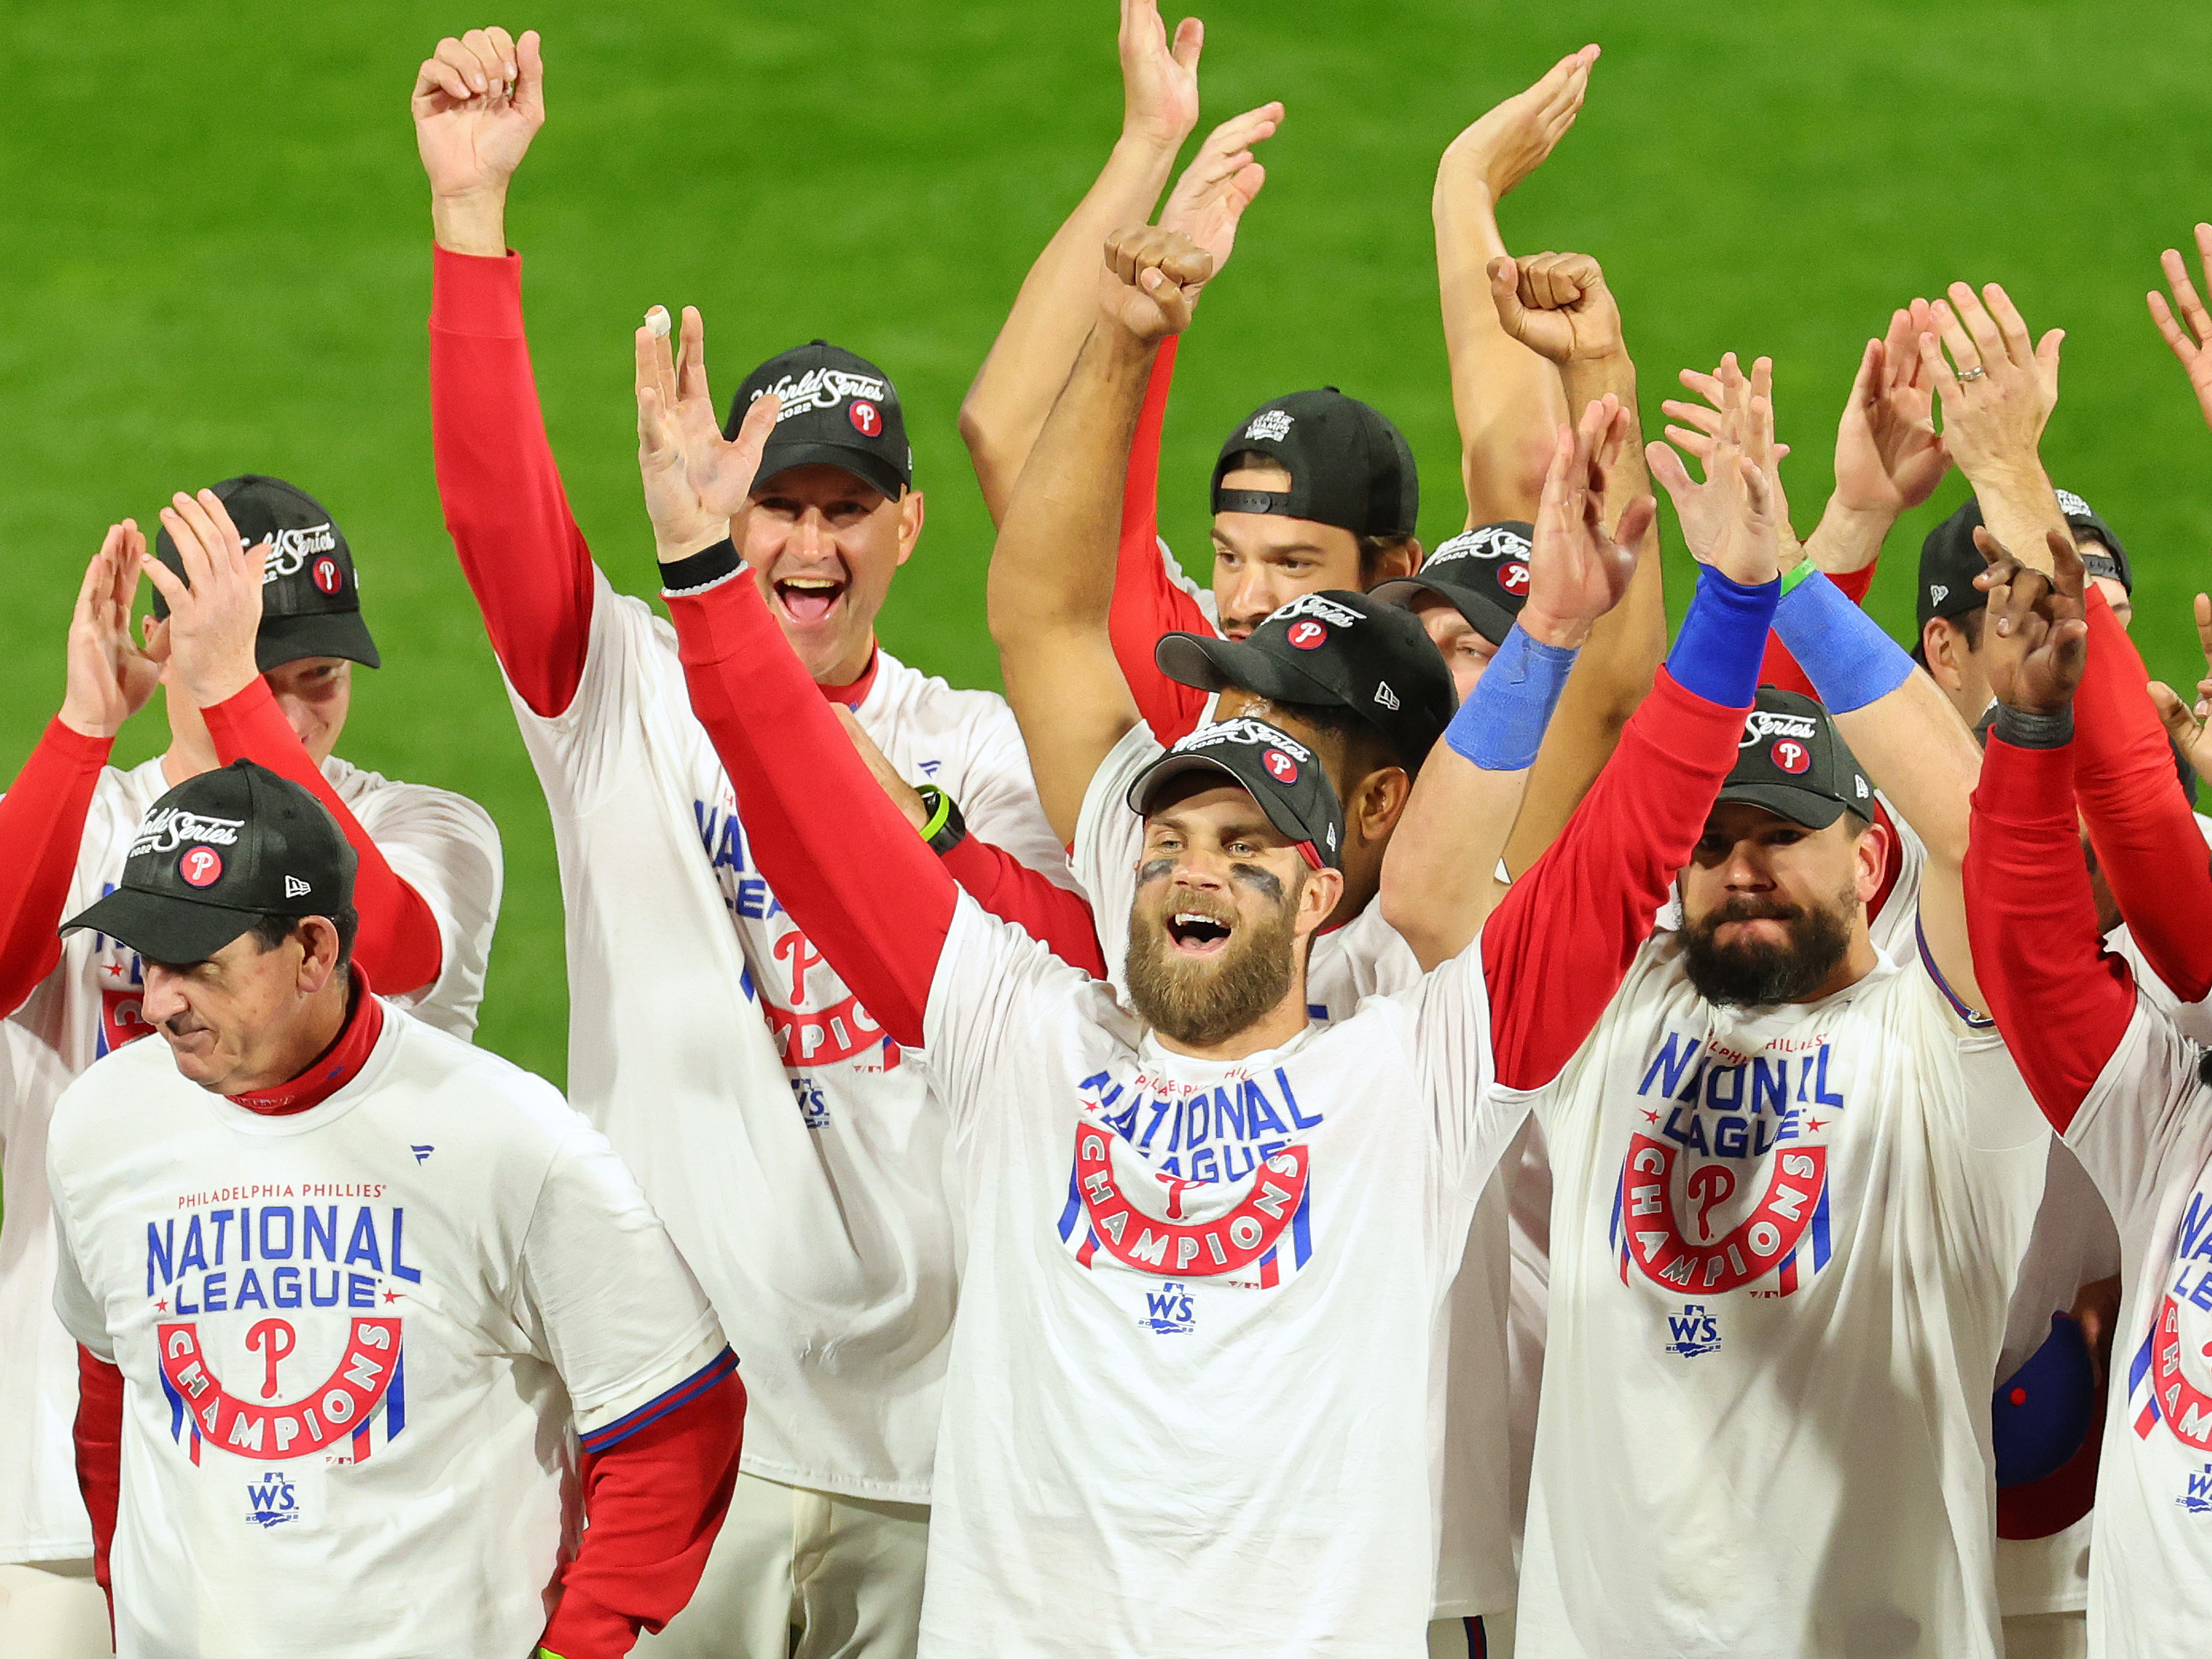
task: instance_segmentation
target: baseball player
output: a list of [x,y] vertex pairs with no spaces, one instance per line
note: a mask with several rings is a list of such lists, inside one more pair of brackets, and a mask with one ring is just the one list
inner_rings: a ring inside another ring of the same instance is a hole
[[734,1482],[744,1401],[734,1358],[703,1295],[613,1151],[547,1085],[384,1002],[353,958],[358,854],[310,791],[241,760],[162,793],[138,823],[118,886],[64,925],[127,941],[144,964],[143,1016],[161,1039],[127,1046],[83,1073],[55,1105],[47,1151],[57,1242],[56,1310],[82,1351],[77,1460],[124,1656],[503,1652],[617,1656],[684,1603]]
[[[1145,769],[1127,799],[1146,826],[1132,920],[1128,1005],[981,912],[918,851],[789,659],[724,522],[773,425],[762,410],[727,443],[641,377],[641,469],[693,702],[745,795],[775,802],[757,845],[782,893],[901,1040],[921,1042],[954,1115],[969,1240],[923,1620],[924,1652],[1280,1653],[1346,1647],[1419,1654],[1433,1595],[1431,1454],[1437,1319],[1475,1199],[1515,1125],[1491,1118],[1486,1053],[1503,1078],[1548,1072],[1572,1046],[1687,850],[1694,810],[1730,761],[1769,613],[1776,513],[1745,514],[1705,580],[1670,665],[1565,838],[1490,918],[1480,943],[1410,987],[1324,1026],[1310,1021],[1304,947],[1339,902],[1341,806],[1308,746],[1255,718],[1204,727]],[[1537,653],[1519,635],[1512,672],[1488,674],[1423,770],[1449,802],[1528,768],[1572,652]],[[1116,680],[1109,644],[1071,634],[1069,695]],[[1583,552],[1623,581],[1630,560],[1604,538],[1577,477]],[[1586,939],[1536,919],[1572,890],[1599,930]],[[1140,715],[1125,690],[1103,718],[1132,729]],[[1540,931],[1542,981],[1519,975]]]
[[[0,1534],[0,1560],[37,1565],[85,1623],[98,1613],[81,1590],[92,1545],[81,1501],[52,1455],[52,1433],[74,1414],[76,1377],[67,1344],[50,1317],[52,1268],[45,1185],[33,1174],[44,1116],[68,1078],[144,1034],[143,965],[128,941],[95,931],[59,939],[60,919],[114,885],[143,812],[171,786],[232,759],[248,756],[312,789],[343,824],[361,862],[359,959],[394,988],[394,1001],[459,1037],[472,1033],[501,890],[498,831],[479,805],[447,790],[396,781],[337,759],[356,663],[375,666],[379,656],[360,613],[351,550],[327,510],[289,483],[252,475],[176,501],[163,512],[155,559],[133,520],[113,526],[88,571],[70,629],[68,698],[0,806],[0,1007],[58,1063],[34,1067],[3,1151],[8,1190],[0,1296],[35,1309],[36,1339],[0,1344],[0,1386],[37,1405],[0,1415],[0,1509],[14,1516]],[[163,755],[127,771],[106,765],[115,733],[165,673],[171,744]],[[129,612],[143,570],[156,580],[155,662],[131,641]]]
[[[519,259],[505,248],[504,194],[544,116],[538,37],[487,29],[443,41],[418,75],[413,105],[437,238],[430,335],[434,441],[446,514],[551,808],[567,912],[573,1097],[629,1162],[747,1359],[752,1410],[743,1479],[699,1595],[656,1650],[726,1656],[836,1652],[897,1656],[913,1647],[959,1242],[945,1188],[949,1121],[927,1078],[787,910],[754,856],[759,830],[687,705],[673,634],[599,574],[569,513],[539,414],[522,322]],[[925,520],[896,392],[875,365],[819,342],[771,359],[746,377],[730,408],[732,430],[759,397],[781,410],[762,468],[729,506],[773,611],[829,707],[844,707],[896,774],[929,788],[932,810],[915,827],[940,856],[1066,877],[1065,854],[1039,810],[1018,729],[1002,700],[922,675],[878,649],[873,621]],[[1058,923],[1024,920],[1078,960],[1097,960],[1090,912],[1073,892],[1040,881],[1058,896]]]
[[[2081,752],[2075,704],[2086,664],[2109,648],[2085,617],[2087,574],[2069,535],[2051,534],[2051,577],[2002,559],[1990,572],[1984,648],[1999,708],[1974,801],[1967,872],[1976,956],[1994,964],[1988,983],[1993,1013],[2009,1033],[2039,1103],[2095,1180],[2118,1223],[2124,1277],[2113,1379],[2105,1401],[2088,1600],[2088,1652],[2174,1656],[2196,1651],[2212,1610],[2212,1549],[2204,1519],[2212,1510],[2212,1397],[2207,1394],[2204,1261],[2212,1178],[2212,1095],[2203,1080],[2202,1048],[2102,945],[2100,918],[2079,849],[2075,783]],[[2171,872],[2160,902],[2212,905],[2212,885],[2202,862]],[[2170,813],[2187,811],[2164,755],[2153,749],[2140,781],[2166,793]]]

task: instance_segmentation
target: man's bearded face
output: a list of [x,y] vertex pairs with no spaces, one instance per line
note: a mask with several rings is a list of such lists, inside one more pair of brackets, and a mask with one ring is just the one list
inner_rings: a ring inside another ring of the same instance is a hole
[[1759,1007],[1804,1000],[1826,985],[1850,951],[1860,912],[1856,834],[1849,817],[1817,831],[1747,803],[1717,804],[1681,880],[1685,969],[1696,991],[1715,1003]]

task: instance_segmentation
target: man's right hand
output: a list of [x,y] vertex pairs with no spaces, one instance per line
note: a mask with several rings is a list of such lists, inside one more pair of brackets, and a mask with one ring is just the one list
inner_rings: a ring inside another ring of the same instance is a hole
[[2039,442],[2057,398],[2063,331],[2052,330],[2034,343],[2022,318],[1999,284],[1988,284],[1979,296],[1965,283],[1954,283],[1931,308],[1934,331],[1921,336],[1920,351],[1926,378],[1941,399],[1944,443],[1978,493],[2041,477]]
[[526,29],[518,40],[496,27],[471,30],[463,38],[446,38],[420,68],[410,103],[421,158],[432,186],[434,239],[449,252],[501,258],[506,252],[503,217],[507,186],[544,120],[543,70],[538,32]]
[[1486,267],[1501,324],[1508,335],[1558,365],[1626,355],[1620,314],[1595,258],[1577,252],[1547,252],[1516,259],[1496,258]]
[[1197,293],[1213,273],[1213,257],[1187,235],[1162,228],[1140,226],[1115,233],[1106,240],[1100,301],[1103,319],[1146,347],[1188,327]]
[[1186,235],[1212,257],[1212,274],[1218,276],[1230,258],[1243,212],[1251,204],[1266,182],[1266,169],[1255,160],[1252,147],[1274,135],[1284,115],[1283,105],[1273,102],[1231,118],[1213,129],[1176,182],[1158,216],[1158,228]]
[[1674,504],[1685,539],[1694,556],[1737,583],[1759,586],[1778,578],[1783,543],[1788,536],[1787,506],[1778,469],[1788,448],[1775,443],[1772,404],[1765,389],[1771,384],[1771,360],[1759,358],[1747,378],[1732,352],[1723,356],[1717,380],[1719,416],[1711,434],[1670,428],[1668,434],[1700,457],[1706,475],[1703,483],[1692,482],[1680,455],[1667,442],[1653,441],[1645,447],[1646,462]]
[[1610,396],[1589,404],[1576,428],[1561,426],[1534,529],[1528,597],[1517,621],[1526,635],[1547,647],[1574,648],[1584,644],[1595,622],[1620,601],[1635,571],[1637,544],[1650,525],[1656,503],[1647,493],[1628,502],[1614,533],[1606,532],[1602,514],[1609,474],[1619,465],[1631,430],[1631,419],[1616,398]]
[[147,544],[134,520],[110,526],[101,546],[88,567],[73,612],[68,636],[66,690],[59,714],[62,723],[82,735],[109,738],[148,701],[161,672],[131,637],[131,613]]
[[684,308],[679,355],[671,356],[666,311],[656,306],[636,332],[635,379],[641,477],[659,559],[667,564],[712,547],[732,534],[732,520],[744,509],[781,406],[773,392],[755,398],[734,440],[725,439],[714,408],[703,361],[703,321],[696,307]]
[[2055,573],[2050,576],[2026,566],[2007,551],[1986,527],[1977,527],[1973,541],[1990,567],[1975,582],[1989,594],[1983,645],[1991,690],[2000,702],[2023,714],[2053,714],[2068,708],[2080,684],[2087,659],[2086,571],[2070,534],[2051,530],[2046,538]]
[[1197,18],[1182,19],[1170,40],[1157,0],[1122,0],[1117,42],[1125,94],[1124,137],[1175,152],[1196,126],[1200,109],[1197,73],[1204,40],[1204,24]]
[[159,515],[178,550],[183,575],[142,551],[139,565],[167,604],[167,672],[198,708],[207,708],[236,696],[258,676],[255,644],[263,612],[264,568],[273,544],[266,540],[247,549],[221,499],[204,488],[195,495],[179,491]]

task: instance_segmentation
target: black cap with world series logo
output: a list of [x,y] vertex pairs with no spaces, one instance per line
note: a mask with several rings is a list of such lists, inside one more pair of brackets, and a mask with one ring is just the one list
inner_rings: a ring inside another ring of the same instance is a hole
[[1164,634],[1154,648],[1160,671],[1181,684],[1214,692],[1235,687],[1282,702],[1342,707],[1370,722],[1389,740],[1408,774],[1414,776],[1453,716],[1457,701],[1449,668],[1413,613],[1359,592],[1331,590],[1297,596],[1273,612],[1242,641],[1187,632]]
[[1411,610],[1423,594],[1432,594],[1449,603],[1476,631],[1493,645],[1502,645],[1528,596],[1534,526],[1525,521],[1500,521],[1474,527],[1448,539],[1425,557],[1415,574],[1386,581],[1370,590],[1372,598]]
[[1874,789],[1824,706],[1811,697],[1771,685],[1762,685],[1747,717],[1737,759],[1717,798],[1719,802],[1738,801],[1759,806],[1811,830],[1825,829],[1850,810],[1870,820],[1874,816]]
[[[256,636],[256,666],[262,673],[306,658],[335,657],[379,668],[381,659],[361,616],[357,574],[347,541],[325,507],[298,487],[270,476],[247,474],[227,479],[212,487],[249,550],[266,542],[261,619]],[[181,578],[185,574],[182,557],[167,528],[155,535],[155,556]],[[167,617],[169,608],[157,590],[151,606],[156,618]]]
[[[1274,514],[1340,527],[1359,536],[1391,538],[1413,535],[1419,515],[1419,477],[1411,448],[1397,427],[1371,406],[1331,386],[1274,398],[1241,421],[1222,446],[1211,479],[1211,512]],[[1224,481],[1247,452],[1265,454],[1289,473],[1292,483],[1286,492],[1226,489]]]
[[[1973,582],[1988,566],[1974,543],[1974,531],[1985,522],[1978,499],[1971,495],[1956,511],[1934,527],[1924,539],[1919,562],[1913,654],[1924,664],[1921,636],[1930,619],[1955,617],[1985,609],[1988,595]],[[2087,574],[2116,580],[2132,592],[2132,568],[2127,552],[2108,524],[2080,496],[2067,489],[2055,491],[2061,511],[2078,541],[2099,544],[2083,551]]]
[[830,465],[849,471],[889,498],[896,499],[912,484],[913,460],[897,392],[882,369],[859,356],[817,339],[771,358],[754,369],[735,392],[724,434],[733,439],[748,410],[759,397],[772,392],[781,400],[776,426],[767,441],[757,477],[763,483],[790,468],[812,464]]
[[1315,868],[1340,866],[1343,813],[1337,793],[1317,757],[1307,747],[1269,723],[1249,718],[1239,718],[1205,726],[1182,739],[1138,776],[1130,787],[1127,804],[1138,815],[1149,817],[1167,784],[1195,773],[1212,773],[1245,788],[1279,832],[1289,838]]
[[157,963],[185,964],[207,960],[264,917],[335,916],[352,904],[358,857],[332,816],[307,789],[252,762],[243,759],[197,775],[163,794],[146,812],[130,846],[120,885],[62,924],[61,933],[96,928]]

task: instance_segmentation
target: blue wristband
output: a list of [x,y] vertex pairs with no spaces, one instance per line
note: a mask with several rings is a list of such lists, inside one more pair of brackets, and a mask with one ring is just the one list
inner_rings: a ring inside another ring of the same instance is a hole
[[1474,690],[1455,714],[1444,735],[1452,749],[1480,769],[1518,772],[1532,765],[1578,652],[1571,648],[1547,647],[1533,640],[1516,623],[1486,667]]
[[1895,690],[1909,678],[1914,666],[1909,658],[1858,605],[1852,603],[1825,574],[1815,573],[1798,584],[1777,606],[1773,629],[1811,681],[1820,701],[1831,714],[1842,714],[1869,705]]
[[1780,586],[1780,579],[1755,586],[1737,583],[1711,566],[1701,566],[1694,593],[1666,663],[1669,674],[1682,688],[1705,700],[1727,708],[1747,708],[1753,704]]

